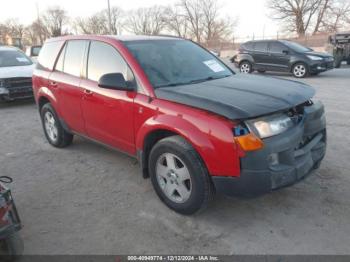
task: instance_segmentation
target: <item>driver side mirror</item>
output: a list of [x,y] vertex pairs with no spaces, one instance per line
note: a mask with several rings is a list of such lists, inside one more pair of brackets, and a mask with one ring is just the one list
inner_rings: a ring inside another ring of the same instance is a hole
[[108,73],[108,74],[102,75],[99,80],[98,82],[98,86],[102,88],[110,89],[114,90],[133,91],[134,89],[133,87],[129,86],[122,73]]
[[289,50],[283,50],[282,53],[286,55],[288,55],[289,54]]

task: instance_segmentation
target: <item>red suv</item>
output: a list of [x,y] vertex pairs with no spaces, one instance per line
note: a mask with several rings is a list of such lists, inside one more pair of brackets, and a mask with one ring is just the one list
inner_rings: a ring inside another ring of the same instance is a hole
[[171,37],[131,36],[69,36],[47,40],[41,51],[33,78],[34,91],[42,121],[44,132],[49,143],[56,147],[65,147],[72,143],[73,135],[79,135],[123,151],[139,160],[144,179],[150,177],[155,190],[162,201],[173,210],[183,214],[191,214],[205,207],[215,191],[231,195],[257,195],[298,182],[321,164],[326,148],[326,126],[323,106],[321,102],[311,100],[315,93],[313,89],[302,83],[259,76],[236,74],[219,59],[198,45],[190,41]]

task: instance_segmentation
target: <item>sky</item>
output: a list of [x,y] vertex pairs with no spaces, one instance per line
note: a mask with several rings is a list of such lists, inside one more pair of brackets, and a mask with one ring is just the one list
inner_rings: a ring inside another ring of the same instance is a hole
[[[277,35],[278,29],[277,22],[269,18],[270,12],[266,6],[266,0],[218,0],[222,8],[222,14],[238,18],[238,25],[235,31],[236,38],[243,38],[255,36],[257,38],[261,38],[263,35],[272,37]],[[0,22],[4,22],[7,18],[17,18],[22,24],[30,24],[37,16],[37,5],[40,13],[42,12],[49,6],[55,6],[59,5],[66,9],[70,17],[85,16],[89,16],[95,12],[107,7],[107,0],[0,0]],[[161,5],[175,4],[178,0],[110,0],[111,6],[118,6],[125,10],[141,7],[148,7],[156,4]]]

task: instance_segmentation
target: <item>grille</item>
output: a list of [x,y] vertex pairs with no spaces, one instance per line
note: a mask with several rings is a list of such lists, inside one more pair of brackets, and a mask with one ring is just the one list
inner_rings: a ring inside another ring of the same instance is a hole
[[32,87],[32,80],[29,76],[28,78],[15,78],[7,79],[6,81],[9,89],[10,88],[15,88],[28,87]]

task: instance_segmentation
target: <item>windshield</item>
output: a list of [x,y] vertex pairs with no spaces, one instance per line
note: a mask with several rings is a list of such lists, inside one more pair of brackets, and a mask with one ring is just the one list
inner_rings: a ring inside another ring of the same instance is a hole
[[20,66],[24,66],[31,65],[32,63],[32,61],[26,55],[19,51],[13,50],[4,50],[0,51],[0,67],[5,67]]
[[207,51],[193,43],[189,41],[175,39],[173,40],[149,40],[125,42],[125,44],[130,51],[137,60],[145,72],[154,88],[170,86],[182,85],[201,82],[226,77],[234,74],[220,61]]
[[288,41],[282,41],[283,43],[293,50],[297,52],[309,52],[313,50],[309,48],[297,43]]

